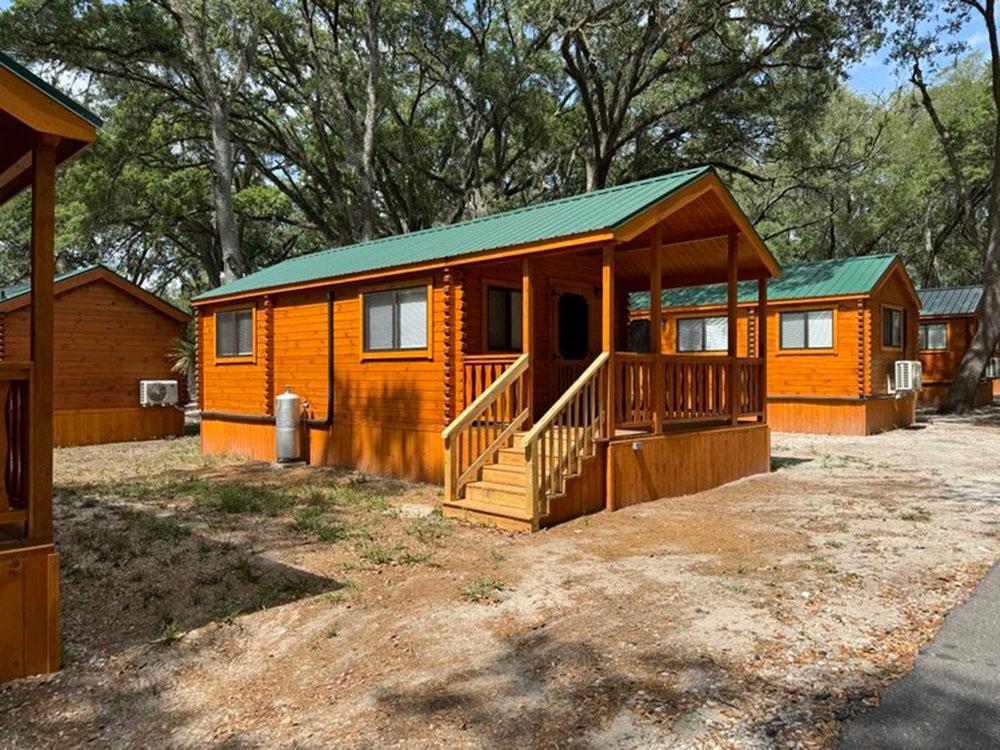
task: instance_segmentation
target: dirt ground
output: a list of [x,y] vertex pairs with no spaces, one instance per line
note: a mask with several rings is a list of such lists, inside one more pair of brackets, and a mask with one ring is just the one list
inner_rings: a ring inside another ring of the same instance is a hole
[[275,473],[263,465],[199,455],[195,438],[57,451],[57,540],[63,556],[64,671],[0,687],[0,746],[341,747],[831,747],[845,720],[876,701],[888,683],[909,669],[916,652],[1000,554],[1000,409],[864,439],[774,434],[774,472],[704,493],[583,518],[536,535],[519,535],[442,520],[438,489],[318,468]]

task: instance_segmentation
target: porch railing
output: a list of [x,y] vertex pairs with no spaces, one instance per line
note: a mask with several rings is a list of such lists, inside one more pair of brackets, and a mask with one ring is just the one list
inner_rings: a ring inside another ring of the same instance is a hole
[[[718,422],[761,416],[764,412],[763,363],[760,358],[738,358],[698,355],[671,355],[616,353],[614,361],[615,423],[620,428],[645,428],[654,425],[658,403],[656,384],[658,357],[662,368],[662,419],[664,424],[677,423]],[[731,388],[735,382],[735,405]]]
[[606,397],[610,355],[602,352],[586,369],[524,437],[522,443],[528,467],[529,502],[536,519],[548,514],[549,500],[564,492],[567,479],[580,471],[583,461],[594,456],[597,442],[607,438],[608,422],[606,414]]
[[0,407],[4,416],[0,428],[0,456],[3,460],[4,480],[0,485],[0,525],[23,522],[27,519],[28,501],[28,450],[29,438],[28,407],[31,367],[26,364],[2,363],[0,367]]
[[530,395],[528,391],[529,355],[523,354],[518,357],[491,382],[443,431],[445,470],[445,500],[454,501],[463,497],[466,484],[477,479],[482,468],[495,460],[501,448],[512,444],[514,435],[530,416]]
[[474,402],[521,356],[517,354],[482,354],[482,355],[466,355],[463,362],[462,397],[460,408],[464,409]]

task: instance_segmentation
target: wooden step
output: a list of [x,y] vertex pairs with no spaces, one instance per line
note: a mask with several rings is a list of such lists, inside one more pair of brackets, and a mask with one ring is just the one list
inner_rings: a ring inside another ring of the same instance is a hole
[[482,473],[482,480],[492,483],[506,485],[521,491],[526,487],[527,466],[523,461],[520,465],[499,463],[490,465],[484,467]]
[[513,466],[525,466],[525,459],[523,450],[518,448],[501,448],[498,453],[498,464]]
[[519,489],[508,485],[485,481],[477,481],[467,485],[465,489],[465,502],[488,504],[513,508],[526,508],[527,502],[523,489]]

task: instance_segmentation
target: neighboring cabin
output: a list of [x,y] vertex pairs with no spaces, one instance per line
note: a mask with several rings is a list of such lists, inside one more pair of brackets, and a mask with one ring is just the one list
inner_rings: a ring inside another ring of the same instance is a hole
[[[915,396],[896,397],[893,393],[894,361],[916,358],[919,301],[911,281],[897,255],[880,255],[786,265],[781,278],[768,285],[768,337],[768,422],[775,431],[867,435],[910,424],[914,419]],[[714,357],[724,353],[728,330],[725,314],[725,286],[714,285],[662,291],[662,351]],[[756,287],[741,283],[737,339],[741,352],[757,348]],[[648,292],[631,296],[634,343],[639,350],[648,345]]]
[[[716,366],[692,367],[663,355],[638,355],[626,351],[628,293],[639,289],[731,279],[735,302],[736,279],[752,280],[755,288],[781,271],[712,169],[694,169],[469,221],[290,259],[196,298],[203,450],[275,459],[275,399],[287,386],[305,401],[304,457],[313,462],[445,484],[444,513],[520,529],[533,529],[587,512],[710,487],[769,468],[769,434],[763,415],[764,368],[759,356],[732,357]],[[707,387],[713,397],[695,399]]]
[[[171,352],[177,339],[184,336],[188,315],[102,265],[96,265],[58,276],[55,280],[54,339],[55,343],[54,406],[54,442],[56,446],[82,445],[158,438],[183,433],[184,413],[175,406],[140,407],[139,381],[179,378],[171,369]],[[30,285],[24,283],[0,290],[0,361],[26,361],[30,344]]]
[[[923,369],[923,390],[920,397],[921,406],[939,407],[946,395],[963,356],[971,341],[976,329],[975,312],[982,294],[982,287],[966,286],[962,287],[926,288],[918,291],[923,305],[920,316],[919,354]],[[995,396],[1000,396],[1000,378],[979,384],[973,405],[982,406],[991,404]]]

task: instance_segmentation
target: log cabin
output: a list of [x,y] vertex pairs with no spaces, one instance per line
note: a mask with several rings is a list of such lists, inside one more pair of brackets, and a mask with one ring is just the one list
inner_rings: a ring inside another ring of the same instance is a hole
[[290,259],[195,298],[203,451],[275,460],[275,397],[287,388],[303,399],[303,456],[308,462],[444,484],[444,515],[520,530],[532,530],[590,512],[704,489],[769,469],[770,442],[763,397],[767,375],[763,349],[737,357],[735,337],[729,341],[728,355],[714,360],[626,351],[628,294],[636,290],[724,281],[735,319],[737,283],[747,281],[766,299],[767,282],[781,270],[714,170],[701,167],[481,218]]
[[[880,255],[785,265],[781,279],[769,285],[766,325],[762,328],[753,285],[739,285],[738,354],[756,350],[766,330],[768,385],[767,396],[768,424],[777,431],[829,434],[868,435],[911,424],[915,418],[915,394],[895,395],[892,381],[895,360],[916,358],[919,301],[907,271],[896,255]],[[729,333],[724,286],[710,285],[700,287],[662,290],[662,351],[711,358],[724,354]],[[649,337],[649,293],[637,293],[631,297],[632,349],[645,350]]]
[[[923,369],[923,389],[920,395],[920,405],[936,409],[943,402],[964,354],[972,340],[976,327],[975,313],[982,293],[982,286],[964,286],[962,287],[928,288],[921,289],[919,293],[923,306],[920,313],[919,354]],[[974,406],[978,407],[991,405],[995,397],[1000,397],[1000,379],[988,379],[980,384],[975,395]]]
[[52,504],[52,449],[53,445],[55,177],[57,167],[94,141],[101,119],[0,52],[0,206],[30,188],[30,203],[23,207],[31,214],[30,265],[33,292],[26,311],[31,341],[18,362],[10,359],[0,363],[0,398],[5,416],[0,422],[0,453],[3,457],[3,480],[0,484],[0,681],[56,670],[61,662],[59,615],[59,558],[54,544]]
[[[139,393],[141,380],[177,380],[177,374],[172,371],[171,353],[177,340],[185,335],[189,315],[100,264],[57,276],[54,283],[55,307],[54,445],[58,447],[153,439],[184,433],[184,414],[181,406],[140,406]],[[23,361],[30,347],[30,283],[0,289],[0,361]]]

